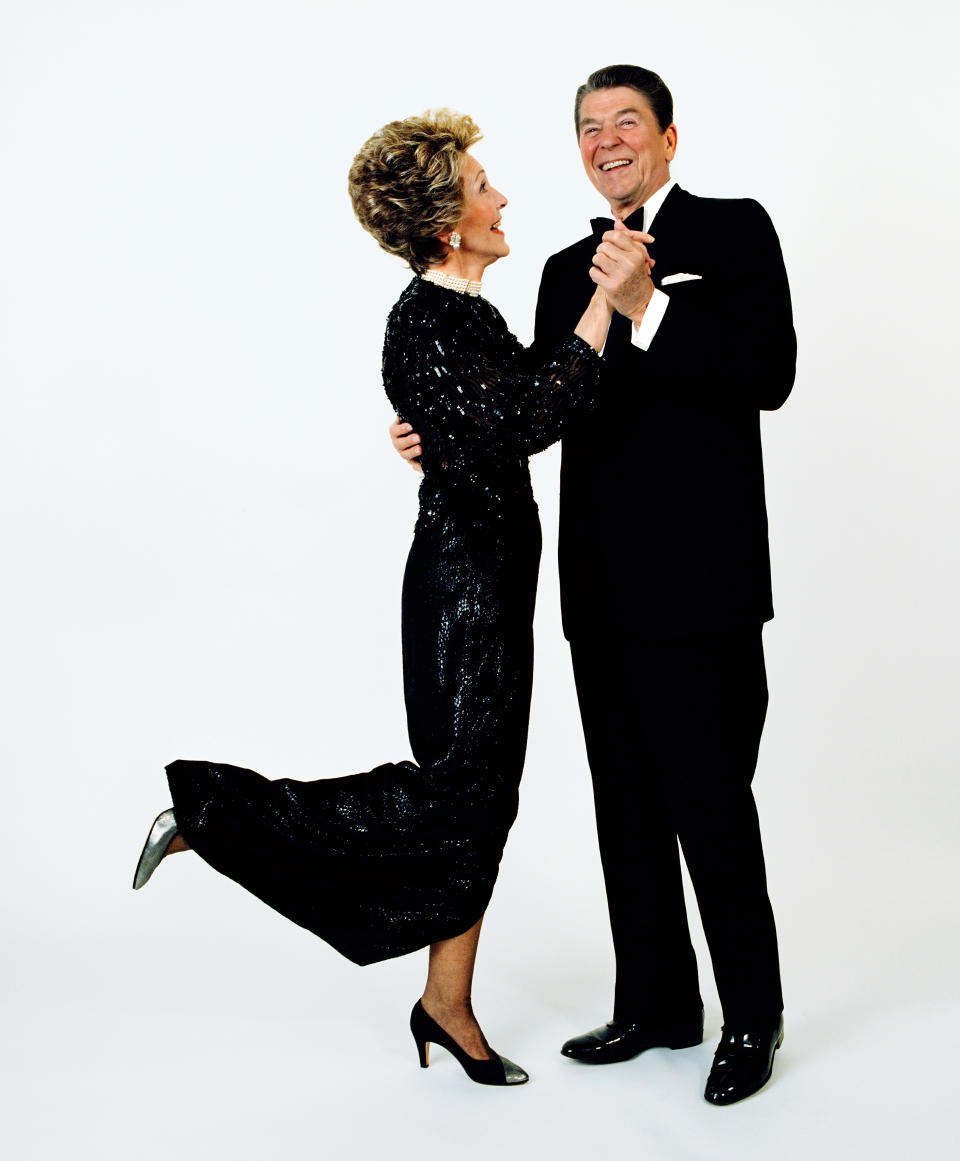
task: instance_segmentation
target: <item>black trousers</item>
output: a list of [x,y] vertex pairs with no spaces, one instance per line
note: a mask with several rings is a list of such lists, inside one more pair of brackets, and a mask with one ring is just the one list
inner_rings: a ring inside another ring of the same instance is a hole
[[571,641],[575,677],[594,788],[598,833],[616,957],[615,1019],[660,1025],[696,1012],[700,999],[696,961],[689,934],[681,877],[678,840],[693,884],[710,953],[726,1026],[774,1023],[783,1008],[775,925],[769,900],[757,812],[751,787],[768,700],[761,625],[728,632],[656,642],[622,636]]

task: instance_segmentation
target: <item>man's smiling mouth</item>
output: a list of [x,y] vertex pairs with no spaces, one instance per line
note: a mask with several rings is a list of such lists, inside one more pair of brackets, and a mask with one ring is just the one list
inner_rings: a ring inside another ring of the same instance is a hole
[[608,172],[614,169],[626,166],[632,164],[631,159],[618,159],[603,163],[600,167],[601,171]]

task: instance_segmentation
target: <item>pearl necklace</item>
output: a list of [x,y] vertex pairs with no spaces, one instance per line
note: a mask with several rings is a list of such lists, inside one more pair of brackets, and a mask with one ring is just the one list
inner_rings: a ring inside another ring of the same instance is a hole
[[479,296],[481,291],[481,281],[456,277],[437,270],[428,270],[420,276],[424,280],[460,293],[472,296]]

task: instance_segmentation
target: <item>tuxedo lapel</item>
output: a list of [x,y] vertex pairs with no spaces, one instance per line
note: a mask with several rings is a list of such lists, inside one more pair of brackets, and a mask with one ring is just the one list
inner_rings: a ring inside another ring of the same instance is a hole
[[656,215],[650,232],[655,240],[646,249],[655,262],[651,277],[654,284],[659,289],[663,277],[675,272],[672,267],[684,247],[684,220],[691,196],[679,186],[675,186],[668,194]]

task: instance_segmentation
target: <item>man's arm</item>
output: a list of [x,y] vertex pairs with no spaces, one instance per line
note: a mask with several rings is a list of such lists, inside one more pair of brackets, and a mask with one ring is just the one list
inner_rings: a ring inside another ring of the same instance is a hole
[[753,200],[732,203],[724,219],[722,261],[713,260],[704,271],[704,278],[669,287],[670,304],[647,351],[631,350],[640,389],[646,376],[652,379],[679,401],[717,405],[737,403],[764,410],[778,409],[789,395],[795,378],[796,344],[789,288],[777,235],[765,210]]

